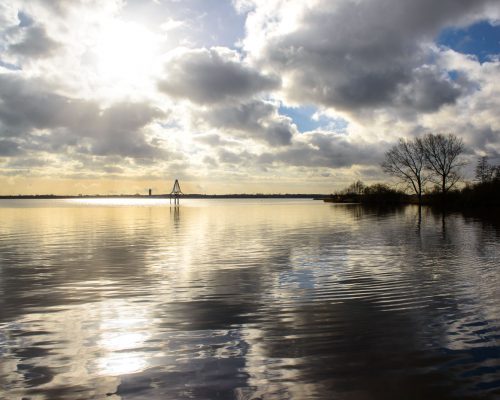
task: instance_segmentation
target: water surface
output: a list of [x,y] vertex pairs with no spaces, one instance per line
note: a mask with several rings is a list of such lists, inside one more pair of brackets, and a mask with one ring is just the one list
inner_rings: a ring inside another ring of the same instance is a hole
[[490,215],[480,218],[458,214],[445,215],[411,206],[388,210],[301,200],[184,200],[178,209],[161,200],[3,200],[0,204],[0,397],[48,399],[66,398],[149,399],[454,399],[500,398],[500,224]]

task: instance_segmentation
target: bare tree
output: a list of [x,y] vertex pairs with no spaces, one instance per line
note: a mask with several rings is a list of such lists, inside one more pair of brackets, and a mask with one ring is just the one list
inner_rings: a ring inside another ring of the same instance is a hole
[[488,163],[488,157],[484,156],[478,159],[475,171],[475,179],[481,183],[489,182],[494,179],[495,173],[495,167]]
[[464,145],[462,139],[452,134],[445,135],[439,134],[428,134],[419,140],[419,144],[422,148],[423,156],[424,154],[427,169],[432,172],[430,180],[437,184],[441,187],[441,193],[445,194],[461,179],[460,170],[465,164],[460,157],[464,150]]
[[363,194],[364,190],[366,186],[365,185],[362,181],[358,180],[359,181],[356,181],[347,187],[344,191],[345,194],[354,194],[359,195]]
[[400,139],[398,143],[385,153],[385,159],[382,165],[383,170],[388,174],[396,177],[412,188],[418,198],[419,205],[421,202],[423,189],[428,179],[428,175],[424,173],[425,163],[425,158],[422,146],[419,139],[412,140]]

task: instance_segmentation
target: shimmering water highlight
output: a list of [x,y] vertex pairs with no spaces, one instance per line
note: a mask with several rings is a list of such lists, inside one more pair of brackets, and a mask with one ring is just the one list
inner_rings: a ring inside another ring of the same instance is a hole
[[439,213],[410,206],[386,210],[299,200],[183,200],[180,207],[170,207],[167,200],[100,200],[29,200],[0,202],[0,388],[5,398],[220,399],[398,399],[499,398],[500,392],[500,225],[494,215],[483,217]]

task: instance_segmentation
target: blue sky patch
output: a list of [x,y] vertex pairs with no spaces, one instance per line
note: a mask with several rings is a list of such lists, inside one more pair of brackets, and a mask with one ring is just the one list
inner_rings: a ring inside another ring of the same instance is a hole
[[316,130],[333,130],[339,132],[344,132],[348,125],[348,122],[342,118],[332,118],[322,115],[317,118],[313,118],[314,114],[318,111],[316,107],[312,106],[288,107],[282,105],[278,108],[281,115],[285,115],[291,118],[296,125],[300,132],[304,132]]
[[454,70],[450,70],[449,72],[448,70],[448,75],[449,77],[452,81],[456,81],[458,79],[459,75],[458,71]]
[[2,61],[1,59],[0,62],[0,67],[4,67],[5,68],[13,71],[17,71],[21,70],[21,67],[17,65]]
[[19,11],[17,15],[18,17],[19,23],[19,27],[28,27],[32,25],[33,25],[34,21],[32,17],[29,16],[29,15],[22,11]]
[[491,55],[500,55],[500,25],[493,25],[487,21],[482,21],[465,28],[447,28],[441,32],[437,39],[438,44],[443,45],[461,53],[475,55],[481,63],[489,60]]

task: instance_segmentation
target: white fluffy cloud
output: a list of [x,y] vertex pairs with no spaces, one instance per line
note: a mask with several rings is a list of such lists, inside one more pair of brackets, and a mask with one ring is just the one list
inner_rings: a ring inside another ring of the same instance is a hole
[[[245,181],[261,181],[268,185],[261,190],[273,191],[275,182],[298,179],[298,172],[309,179],[315,177],[331,191],[330,177],[381,179],[375,172],[385,149],[398,137],[416,135],[430,131],[451,132],[464,137],[470,155],[500,156],[500,120],[497,114],[500,95],[500,64],[498,57],[483,62],[435,43],[443,28],[467,26],[478,21],[500,19],[496,0],[421,0],[312,0],[308,2],[289,1],[240,0],[221,2],[213,9],[200,1],[176,2],[73,1],[18,0],[0,5],[0,174],[12,176],[36,168],[38,176],[57,176],[56,165],[61,175],[86,176],[181,176],[194,180],[238,179],[243,192]],[[300,133],[298,118],[287,110],[307,107],[325,118],[346,121],[341,131],[330,125]]]
[[333,2],[317,0],[293,7],[293,17],[289,15],[291,11],[283,4],[256,1],[247,21],[248,34],[244,44],[254,62],[261,67],[282,74],[285,83],[284,94],[292,101],[300,103],[306,101],[355,113],[359,110],[390,107],[411,107],[417,112],[431,112],[446,104],[453,104],[462,93],[462,88],[431,60],[440,55],[432,42],[441,29],[450,24],[462,24],[488,16],[489,5],[494,5],[494,1],[487,0],[469,1],[406,1],[394,0],[362,1],[344,0]]

